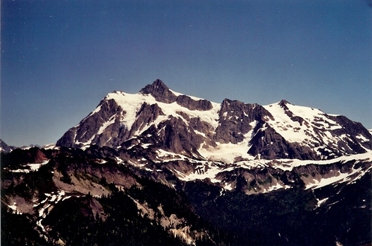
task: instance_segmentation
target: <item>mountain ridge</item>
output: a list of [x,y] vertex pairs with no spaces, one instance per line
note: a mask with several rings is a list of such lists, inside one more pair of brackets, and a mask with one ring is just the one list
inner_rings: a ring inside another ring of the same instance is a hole
[[[242,155],[249,155],[266,159],[285,158],[312,159],[328,159],[347,154],[362,153],[372,148],[372,137],[369,131],[359,123],[350,120],[343,116],[329,115],[317,109],[294,105],[285,100],[272,104],[262,106],[258,104],[246,104],[237,100],[224,99],[220,104],[203,99],[196,98],[172,91],[160,80],[156,80],[151,84],[144,87],[139,93],[133,94],[116,91],[107,95],[100,103],[95,110],[82,120],[77,126],[72,128],[57,141],[57,146],[74,147],[81,147],[85,145],[95,144],[99,146],[118,147],[122,143],[134,137],[140,137],[151,125],[157,128],[158,124],[169,121],[167,125],[170,130],[175,127],[174,124],[177,118],[179,125],[183,125],[184,130],[178,129],[179,136],[168,136],[174,143],[173,149],[180,152],[182,147],[177,147],[178,143],[177,137],[193,139],[195,143],[192,148],[183,146],[183,150],[195,155],[221,144],[238,144],[246,140],[251,147],[246,149]],[[252,136],[243,136],[252,130]],[[266,145],[273,145],[269,149]],[[158,135],[160,129],[156,129]]]

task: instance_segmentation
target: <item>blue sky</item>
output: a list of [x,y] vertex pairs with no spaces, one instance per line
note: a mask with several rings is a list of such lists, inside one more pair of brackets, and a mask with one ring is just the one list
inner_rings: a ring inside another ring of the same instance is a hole
[[40,0],[2,0],[1,138],[9,144],[15,145],[42,144],[53,143],[69,128],[75,125],[92,110],[107,93],[117,89],[134,93],[157,78],[161,79],[173,90],[219,102],[225,98],[236,99],[249,103],[269,104],[284,98],[295,104],[316,107],[328,113],[342,114],[372,129],[372,73],[372,9],[367,0],[258,0],[246,1],[210,0],[196,1],[160,0],[156,1],[126,0],[109,1],[63,0],[56,1]]

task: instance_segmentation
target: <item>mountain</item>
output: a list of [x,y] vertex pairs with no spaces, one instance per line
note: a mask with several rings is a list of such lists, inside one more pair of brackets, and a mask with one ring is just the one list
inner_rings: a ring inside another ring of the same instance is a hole
[[2,244],[9,245],[242,245],[367,245],[372,244],[371,223],[371,170],[372,166],[371,135],[362,125],[343,116],[329,115],[317,109],[294,105],[284,100],[270,105],[246,104],[239,101],[226,99],[220,104],[172,91],[159,79],[135,94],[116,91],[107,95],[94,110],[77,125],[68,130],[55,145],[42,148],[16,149],[8,153],[1,152],[2,168]]
[[12,151],[15,147],[7,145],[4,141],[0,139],[0,152],[8,152]]
[[372,137],[369,131],[359,123],[350,120],[343,116],[329,115],[317,109],[293,105],[285,100],[269,105],[248,104],[235,100],[226,99],[220,104],[178,93],[171,90],[159,79],[136,94],[130,94],[118,91],[108,94],[93,111],[76,126],[67,131],[57,143],[58,146],[84,148],[91,145],[106,146],[113,148],[117,148],[129,142],[141,142],[142,145],[151,146],[167,151],[184,154],[189,157],[198,157],[206,160],[211,159],[228,163],[232,163],[239,159],[250,159],[254,158],[273,159],[282,158],[308,160],[330,159],[346,155],[362,153],[372,149]]

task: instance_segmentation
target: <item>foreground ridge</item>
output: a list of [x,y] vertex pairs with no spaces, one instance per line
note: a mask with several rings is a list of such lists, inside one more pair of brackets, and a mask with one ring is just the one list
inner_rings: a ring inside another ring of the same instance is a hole
[[[295,245],[300,242],[310,245],[335,245],[335,242],[370,242],[370,188],[372,161],[372,152],[341,157],[329,160],[299,160],[289,159],[244,161],[230,164],[193,158],[174,153],[137,147],[116,149],[92,146],[84,150],[59,147],[44,149],[17,149],[2,155],[2,224],[7,226],[2,228],[2,242],[20,242],[43,245],[83,245],[83,241],[90,245],[105,245],[109,242],[120,246],[123,240],[140,245],[246,245]],[[11,228],[21,228],[24,233],[20,234]],[[320,237],[309,237],[316,232]]]

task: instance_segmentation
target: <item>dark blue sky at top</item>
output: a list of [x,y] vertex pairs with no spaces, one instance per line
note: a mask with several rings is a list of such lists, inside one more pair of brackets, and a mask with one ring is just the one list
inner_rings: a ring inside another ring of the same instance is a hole
[[11,145],[45,144],[54,142],[69,128],[75,125],[92,110],[107,93],[117,89],[134,93],[157,78],[161,79],[173,90],[219,102],[225,98],[236,99],[249,103],[269,104],[284,98],[295,104],[316,107],[328,113],[342,114],[356,121],[362,122],[367,128],[372,128],[372,91],[372,9],[366,0],[275,0],[230,1],[226,0],[180,1],[174,0],[134,1],[32,0],[2,0],[1,125],[1,138]]

